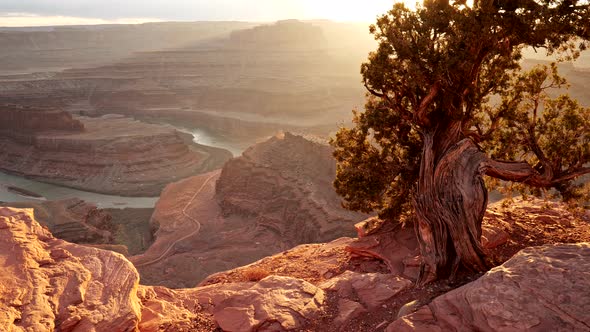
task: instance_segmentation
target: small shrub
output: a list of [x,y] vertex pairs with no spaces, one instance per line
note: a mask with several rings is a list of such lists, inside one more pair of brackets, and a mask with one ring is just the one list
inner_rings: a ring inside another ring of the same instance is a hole
[[270,274],[266,269],[258,267],[250,267],[241,271],[242,276],[245,281],[251,281],[253,282],[262,280]]

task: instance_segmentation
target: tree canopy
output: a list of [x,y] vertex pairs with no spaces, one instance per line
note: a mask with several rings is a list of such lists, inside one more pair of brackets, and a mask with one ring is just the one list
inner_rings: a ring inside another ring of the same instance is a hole
[[[479,1],[427,0],[414,11],[398,3],[369,28],[379,45],[360,68],[368,92],[365,111],[354,111],[353,127],[340,129],[332,141],[338,166],[335,187],[347,208],[364,212],[377,211],[384,219],[397,220],[418,213],[417,233],[422,243],[421,252],[429,251],[435,261],[426,262],[436,274],[437,268],[456,269],[458,265],[477,270],[482,268],[481,251],[478,244],[487,195],[481,175],[522,184],[533,192],[543,188],[554,188],[568,199],[580,197],[580,186],[573,181],[590,170],[590,110],[566,95],[554,95],[567,84],[558,74],[556,64],[536,67],[526,73],[521,69],[522,51],[527,47],[543,50],[561,60],[573,60],[587,47],[590,36],[590,13],[588,1],[562,0],[485,0]],[[470,242],[470,247],[463,248],[460,242]],[[441,255],[458,262],[450,263]],[[435,209],[442,217],[431,214]]]

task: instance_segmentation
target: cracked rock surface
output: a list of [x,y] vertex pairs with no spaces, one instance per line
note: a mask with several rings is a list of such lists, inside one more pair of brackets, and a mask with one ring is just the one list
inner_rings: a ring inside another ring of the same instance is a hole
[[466,331],[470,330],[489,331],[590,331],[590,243],[578,243],[526,248],[502,265],[491,270],[479,279],[445,294],[439,297],[413,314],[401,318],[390,325],[386,331]]

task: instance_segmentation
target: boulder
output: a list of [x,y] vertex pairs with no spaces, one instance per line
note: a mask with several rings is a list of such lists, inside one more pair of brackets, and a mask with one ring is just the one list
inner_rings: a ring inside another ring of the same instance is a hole
[[[395,275],[404,275],[407,277],[414,277],[414,271],[408,270],[408,275],[403,274],[407,268],[406,264],[414,257],[418,254],[418,244],[413,227],[409,226],[395,225],[389,223],[385,223],[377,229],[373,227],[376,223],[374,217],[364,222],[356,225],[357,231],[360,235],[358,239],[347,246],[347,250],[356,256],[374,257],[383,260],[388,267],[391,273]],[[368,229],[373,231],[366,231]]]
[[207,286],[195,289],[193,296],[198,299],[200,303],[209,303],[215,320],[224,331],[283,331],[297,329],[303,327],[306,322],[318,316],[325,301],[325,294],[321,289],[305,281],[289,277],[275,276],[269,276],[256,283],[238,283]]
[[590,331],[590,243],[565,244],[526,248],[502,265],[491,270],[479,279],[445,294],[436,299],[416,312],[398,319],[388,327],[386,331],[524,331]]
[[412,284],[410,280],[389,274],[369,273],[361,273],[350,271],[345,271],[344,273],[323,283],[320,287],[325,290],[336,291],[341,298],[353,298],[358,297],[360,301],[370,310],[374,309],[383,305],[396,295],[402,291],[409,288]]
[[361,304],[355,301],[350,300],[342,298],[338,299],[338,314],[333,323],[338,326],[346,326],[351,320],[356,318],[367,312],[367,309]]
[[2,207],[0,211],[0,267],[2,271],[0,278],[0,330],[5,331],[132,331],[136,330],[140,319],[140,305],[137,295],[139,277],[132,264],[121,255],[113,252],[71,244],[53,237],[48,230],[40,226],[34,219],[32,210],[8,208]]

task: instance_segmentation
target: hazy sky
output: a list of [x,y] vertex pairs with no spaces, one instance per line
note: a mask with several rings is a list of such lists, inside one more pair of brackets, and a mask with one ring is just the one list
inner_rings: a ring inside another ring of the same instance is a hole
[[[272,21],[289,18],[306,19],[324,18],[341,21],[361,21],[372,22],[378,14],[382,14],[392,7],[394,0],[0,0],[0,26],[20,26],[66,24],[89,24],[113,22],[119,23],[165,20],[182,20],[186,21],[209,20]],[[416,0],[406,0],[412,7]]]

